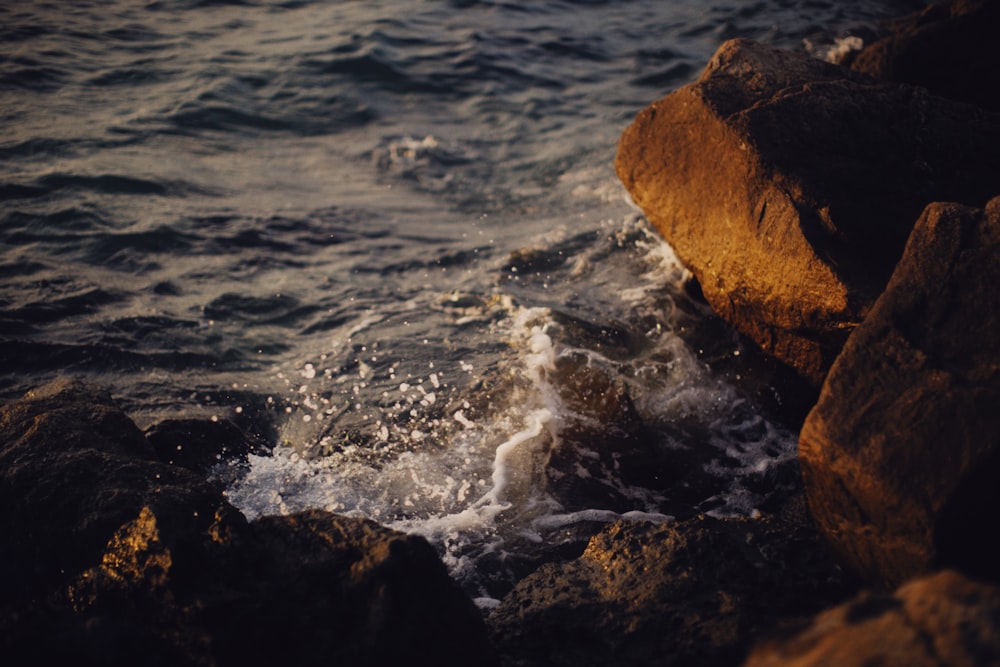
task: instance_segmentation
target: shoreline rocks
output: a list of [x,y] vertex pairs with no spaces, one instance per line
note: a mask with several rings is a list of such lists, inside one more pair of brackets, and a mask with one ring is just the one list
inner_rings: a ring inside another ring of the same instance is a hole
[[[824,389],[803,430],[800,449],[811,510],[835,549],[818,534],[800,496],[785,498],[768,518],[724,520],[695,516],[676,523],[620,522],[603,528],[578,557],[563,553],[524,578],[484,622],[425,540],[319,510],[247,521],[205,477],[219,457],[241,459],[253,446],[231,427],[182,422],[161,424],[144,435],[103,390],[70,379],[51,383],[0,409],[0,651],[6,664],[169,665],[324,664],[560,665],[738,663],[757,642],[746,665],[989,664],[1000,661],[1000,610],[997,587],[969,578],[1000,579],[993,518],[1000,503],[997,406],[1000,356],[997,340],[1000,197],[981,210],[953,203],[932,205],[912,224],[929,199],[957,199],[980,207],[998,185],[997,117],[908,86],[879,83],[858,73],[743,41],[724,45],[700,81],[647,109],[627,133],[616,167],[640,204],[696,274],[709,303],[767,350]],[[605,447],[625,451],[643,438],[626,396],[609,380],[587,405],[619,428],[617,433],[575,432],[581,441],[603,436]],[[860,575],[883,587],[944,567],[955,569],[908,581],[894,593],[857,592],[857,583],[833,558],[834,553]],[[178,453],[179,439],[202,444]],[[570,359],[561,372],[580,374]]]
[[106,390],[62,378],[0,409],[0,571],[0,644],[5,664],[184,665],[310,664],[389,665],[427,662],[441,665],[497,664],[480,613],[448,574],[436,551],[422,538],[399,533],[367,521],[313,511],[249,521],[225,501],[217,487],[190,470],[159,461],[140,430],[119,410]]
[[993,195],[1000,176],[1000,122],[983,110],[929,94],[921,88],[882,82],[814,58],[741,40],[723,43],[698,81],[676,91],[643,110],[621,136],[615,170],[638,205],[700,282],[705,299],[723,318],[818,387],[852,329],[862,320],[886,283],[920,212],[929,201],[956,201],[979,205]]
[[593,537],[581,557],[567,562],[546,564],[522,580],[488,618],[495,642],[506,664],[545,667],[619,664],[696,665],[737,665],[757,637],[786,619],[812,614],[854,593],[853,583],[841,573],[810,524],[789,517],[767,519],[715,519],[702,516],[686,521],[658,525],[642,522],[617,522]]
[[799,436],[799,456],[810,512],[840,562],[875,589],[806,622],[794,620],[753,652],[746,666],[843,664],[976,665],[1000,662],[1000,610],[996,604],[1000,556],[995,517],[1000,509],[1000,276],[1000,119],[997,102],[995,30],[1000,3],[990,0],[955,0],[899,22],[899,31],[858,54],[850,70],[742,40],[724,43],[699,80],[644,109],[622,136],[615,168],[636,202],[698,279],[707,302],[727,321],[822,390]]
[[762,642],[751,655],[743,667],[819,667],[823,665],[842,667],[864,667],[877,664],[904,667],[977,667],[1000,664],[1000,588],[973,581],[953,571],[944,572],[908,583],[892,594],[866,592],[846,603],[821,614],[791,637]]
[[1000,112],[1000,52],[996,47],[996,30],[1000,22],[1000,4],[993,0],[954,0],[948,3],[931,5],[917,14],[896,21],[891,34],[865,47],[849,63],[852,70],[865,73],[882,80],[923,87],[940,96],[972,104],[994,112]]
[[865,321],[855,330],[827,378],[818,401],[802,428],[798,450],[807,494],[814,517],[848,565],[872,582],[890,587],[943,565],[981,576],[999,578],[1000,540],[982,519],[1000,509],[1000,311],[1000,201],[999,196],[981,210],[955,204],[930,204],[918,220],[896,271]]

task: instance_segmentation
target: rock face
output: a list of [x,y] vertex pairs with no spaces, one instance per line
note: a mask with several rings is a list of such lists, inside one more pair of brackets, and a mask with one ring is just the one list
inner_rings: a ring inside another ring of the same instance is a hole
[[706,301],[722,316],[771,354],[791,365],[818,386],[851,330],[859,323],[885,285],[919,213],[929,201],[958,201],[979,205],[993,195],[1000,178],[1000,125],[993,114],[935,96],[919,88],[883,83],[818,60],[742,40],[723,43],[698,81],[645,108],[621,136],[615,170],[635,201],[700,281]]
[[853,60],[850,68],[885,80],[921,86],[938,95],[974,104],[992,111],[1000,111],[1000,50],[996,49],[997,27],[1000,23],[1000,4],[994,0],[953,0],[947,3],[930,6],[920,13],[899,21],[890,35],[864,48]]
[[816,533],[801,527],[793,528],[768,520],[718,520],[704,517],[670,525],[618,522],[591,539],[582,557],[567,563],[548,563],[520,582],[488,619],[499,650],[507,663],[530,667],[621,665],[737,665],[754,638],[786,615],[810,614],[845,597],[845,586]]
[[422,538],[401,534],[368,522],[317,511],[247,522],[213,487],[192,471],[156,460],[154,449],[104,390],[64,379],[29,393],[25,398],[0,409],[0,601],[0,640],[5,664],[159,665],[336,664],[367,665],[408,664],[496,664],[479,612],[450,578],[432,547]]
[[799,450],[805,485],[813,515],[846,562],[867,579],[890,587],[936,566],[950,566],[981,576],[1000,580],[1000,543],[994,518],[1000,508],[1000,333],[1000,198],[992,199],[984,210],[953,204],[930,204],[917,223],[896,272],[864,323],[855,330],[827,378],[817,405],[809,414],[801,432]]
[[807,627],[791,638],[771,641],[757,647],[744,667],[816,667],[830,665],[841,667],[863,667],[873,665],[889,667],[975,667],[1000,664],[1000,589],[972,581],[952,571],[946,571],[928,578],[916,580],[900,588],[894,595],[865,593],[848,603],[820,614]]

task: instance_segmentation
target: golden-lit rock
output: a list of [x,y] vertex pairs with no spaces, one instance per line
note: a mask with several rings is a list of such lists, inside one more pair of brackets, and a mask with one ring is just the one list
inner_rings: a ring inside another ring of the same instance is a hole
[[369,522],[319,511],[259,519],[250,523],[221,496],[220,490],[188,469],[160,462],[133,422],[115,405],[107,391],[78,381],[60,379],[0,409],[0,580],[0,641],[5,665],[64,664],[213,666],[267,664],[327,664],[380,665],[416,663],[441,665],[496,664],[479,611],[452,579],[429,542]]
[[846,564],[873,583],[891,587],[938,566],[947,566],[992,579],[1000,579],[1000,544],[994,521],[1000,509],[1000,309],[1000,199],[996,197],[982,210],[954,204],[930,204],[917,223],[896,272],[864,323],[855,330],[827,378],[817,404],[809,414],[800,435],[799,451],[807,496],[814,517]]
[[970,580],[952,571],[944,572],[908,583],[893,594],[867,592],[847,603],[820,614],[809,624],[791,637],[763,642],[754,651],[743,667],[866,667],[872,665],[887,667],[977,667],[1000,664],[1000,589]]
[[805,524],[784,523],[774,520],[721,520],[702,517],[683,522],[657,525],[644,522],[618,522],[592,538],[583,554],[574,561],[546,564],[520,582],[488,619],[497,647],[508,664],[558,666],[652,664],[670,666],[738,664],[756,637],[784,617],[811,614],[841,599],[847,589],[819,536]]
[[889,278],[917,216],[929,201],[956,201],[979,205],[993,195],[1000,178],[1000,125],[990,113],[932,95],[920,88],[884,83],[825,62],[741,39],[723,43],[698,81],[676,91],[641,111],[621,136],[616,161],[617,174],[636,202],[700,282],[706,300],[720,315],[771,353],[818,386],[852,329],[861,321]]

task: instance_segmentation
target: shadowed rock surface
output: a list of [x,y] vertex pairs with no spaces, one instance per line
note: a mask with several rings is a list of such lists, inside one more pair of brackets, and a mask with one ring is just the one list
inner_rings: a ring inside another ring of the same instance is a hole
[[847,564],[872,582],[892,586],[937,566],[950,566],[979,576],[999,578],[1000,544],[995,521],[1000,505],[1000,312],[1000,198],[995,198],[982,210],[954,204],[931,204],[918,221],[897,270],[867,319],[852,335],[825,382],[818,404],[808,415],[800,436],[799,453],[812,514]]
[[265,517],[249,523],[220,496],[216,488],[189,470],[157,461],[152,447],[104,390],[74,380],[58,380],[0,409],[0,571],[0,648],[6,664],[145,665],[352,664],[496,664],[479,612],[451,579],[433,548],[422,538],[402,534],[367,521],[314,511],[279,517]]
[[874,665],[886,667],[977,667],[1000,664],[1000,589],[970,580],[951,570],[913,581],[900,588],[895,594],[864,593],[852,601],[820,614],[801,631],[783,640],[777,639],[758,645],[744,667],[814,667],[833,665],[840,667],[868,667]]
[[852,329],[860,322],[886,283],[920,211],[931,201],[956,201],[979,205],[993,195],[1000,178],[1000,123],[986,111],[932,95],[920,88],[884,83],[825,62],[741,39],[723,43],[698,80],[644,109],[622,135],[616,161],[617,174],[640,207],[699,280],[706,300],[718,313],[765,349],[818,385]]
[[858,53],[851,64],[853,70],[866,73],[883,80],[922,86],[935,94],[976,105],[995,112],[1000,111],[1000,51],[997,47],[997,30],[1000,25],[1000,3],[995,0],[955,0],[930,6],[919,13],[895,22],[891,34],[867,46]]

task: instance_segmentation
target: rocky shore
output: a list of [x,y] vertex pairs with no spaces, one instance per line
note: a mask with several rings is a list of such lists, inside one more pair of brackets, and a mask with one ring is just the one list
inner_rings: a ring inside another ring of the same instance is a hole
[[217,461],[239,462],[263,447],[231,424],[194,420],[163,421],[142,432],[105,390],[68,377],[40,387],[0,409],[0,652],[6,665],[574,665],[1000,665],[1000,658],[1000,325],[1000,109],[996,97],[1000,59],[992,42],[1000,14],[996,0],[957,0],[898,22],[893,33],[839,65],[737,39],[722,45],[699,79],[643,110],[622,137],[615,168],[634,199],[696,277],[702,295],[721,317],[811,384],[819,398],[802,425],[798,452],[803,478],[762,516],[750,519],[685,518],[674,523],[618,522],[597,533],[576,558],[547,563],[528,575],[485,618],[453,580],[428,542],[369,522],[316,511],[249,521],[225,500],[222,481],[208,474]]

